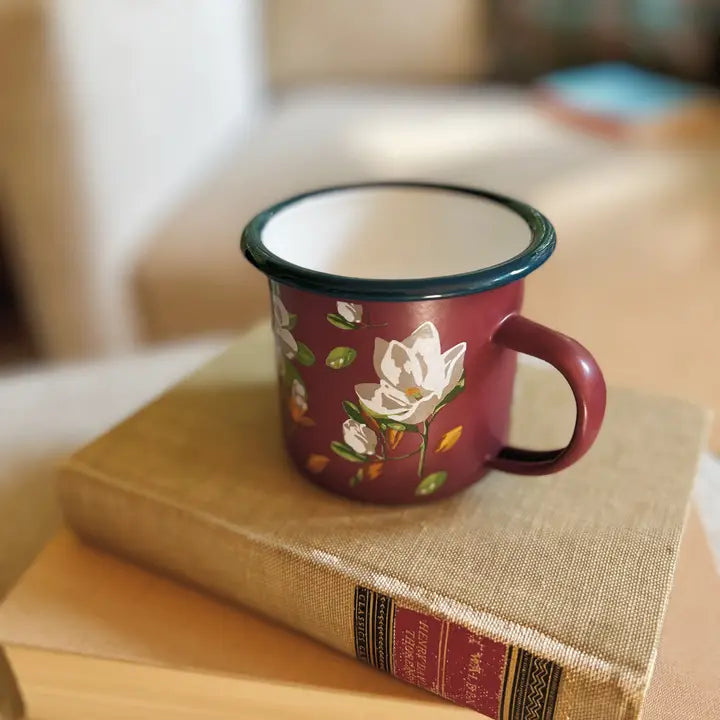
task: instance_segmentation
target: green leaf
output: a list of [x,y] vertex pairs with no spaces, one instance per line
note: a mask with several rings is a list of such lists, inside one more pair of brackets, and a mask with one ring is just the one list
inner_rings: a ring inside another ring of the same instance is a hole
[[284,369],[283,380],[287,386],[291,386],[294,380],[298,380],[304,387],[304,383],[300,374],[297,369],[288,358],[284,358]]
[[431,494],[438,490],[447,480],[447,471],[438,471],[428,475],[420,482],[415,491],[415,494],[419,496],[423,496]]
[[340,315],[335,313],[329,313],[326,317],[329,323],[341,329],[348,330],[354,330],[359,328],[359,324],[355,324],[350,322]]
[[385,415],[379,414],[372,411],[366,406],[362,403],[362,410],[369,416],[378,420],[378,422],[386,422],[384,423],[392,422],[387,419]]
[[351,477],[349,483],[351,487],[357,486],[363,479],[363,468],[359,468],[355,475]]
[[437,407],[435,411],[435,414],[442,408],[449,403],[462,392],[464,391],[465,387],[465,377],[463,373],[457,385],[454,387]]
[[335,369],[341,369],[350,365],[351,365],[357,356],[357,352],[354,348],[343,346],[338,346],[331,350],[326,359],[325,364],[329,367]]
[[360,411],[359,407],[350,401],[343,401],[342,404],[343,408],[348,416],[352,419],[362,424],[365,424],[365,420]]
[[354,462],[364,463],[367,459],[364,455],[357,454],[354,450],[344,443],[336,441],[332,441],[330,445],[333,452],[344,459]]
[[290,313],[289,316],[289,320],[287,325],[287,329],[291,331],[296,327],[298,318],[297,314]]
[[297,352],[297,358],[300,363],[305,366],[312,366],[315,362],[315,357],[312,351],[305,344],[301,342],[297,342],[298,349]]

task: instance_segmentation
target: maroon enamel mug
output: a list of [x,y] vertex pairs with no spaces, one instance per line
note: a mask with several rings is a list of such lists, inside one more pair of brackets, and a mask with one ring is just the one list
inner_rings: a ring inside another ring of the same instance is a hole
[[[555,245],[554,228],[542,214],[521,202],[477,189],[417,182],[380,182],[327,188],[292,197],[258,214],[244,229],[241,246],[248,260],[269,277],[284,434],[288,452],[298,469],[318,486],[354,499],[379,503],[417,503],[448,496],[479,480],[491,468],[525,476],[554,473],[579,460],[592,444],[600,428],[605,408],[605,384],[595,360],[577,341],[521,316],[524,277],[550,257]],[[573,391],[577,408],[575,429],[566,448],[538,451],[506,446],[518,351],[547,361],[563,374]]]

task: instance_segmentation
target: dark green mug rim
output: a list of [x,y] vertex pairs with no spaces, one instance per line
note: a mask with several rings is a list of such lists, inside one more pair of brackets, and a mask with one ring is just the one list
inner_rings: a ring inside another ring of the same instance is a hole
[[[335,297],[373,301],[401,301],[424,300],[472,294],[494,289],[520,279],[543,264],[553,252],[556,240],[554,228],[545,216],[525,203],[499,194],[475,188],[456,185],[414,181],[376,181],[323,187],[289,197],[260,212],[249,221],[242,232],[241,248],[247,260],[270,278],[297,288]],[[407,279],[372,279],[338,275],[309,269],[289,262],[271,252],[262,241],[263,229],[274,216],[295,203],[317,195],[367,188],[418,188],[465,194],[495,202],[514,212],[526,221],[531,231],[531,241],[522,252],[499,264],[459,274]]]

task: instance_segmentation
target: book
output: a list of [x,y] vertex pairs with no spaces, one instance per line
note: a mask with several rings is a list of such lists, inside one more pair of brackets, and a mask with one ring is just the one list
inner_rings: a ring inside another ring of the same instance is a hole
[[[374,717],[423,718],[482,717],[389,677],[276,624],[84,545],[65,530],[49,543],[0,608],[0,644],[4,646],[17,678],[29,717],[50,720],[127,720],[199,717],[209,720],[282,720],[301,717],[326,720]],[[720,577],[714,572],[711,555],[696,513],[692,513],[682,543],[675,585],[672,590],[655,669],[644,709],[644,720],[710,719],[720,702]]]
[[[303,480],[291,467],[282,449],[270,332],[260,328],[186,380],[69,458],[60,470],[60,498],[68,524],[86,540],[261,613],[390,674],[499,720],[523,717],[589,719],[636,718],[649,681],[695,471],[708,426],[708,414],[686,402],[611,389],[603,431],[586,459],[560,474],[532,479],[493,472],[460,496],[411,509],[362,505],[330,494]],[[516,384],[514,440],[531,447],[559,445],[570,435],[575,409],[563,379],[545,370],[522,368]]]
[[720,96],[716,90],[708,86],[640,68],[624,62],[606,62],[591,65],[561,69],[548,74],[538,80],[537,91],[545,106],[558,118],[588,130],[615,137],[632,137],[636,139],[718,139],[717,124],[720,119]]
[[680,718],[708,720],[717,715],[720,704],[720,577],[697,514],[692,512],[683,541],[674,584],[663,627],[656,665],[643,710],[643,720],[676,720]]

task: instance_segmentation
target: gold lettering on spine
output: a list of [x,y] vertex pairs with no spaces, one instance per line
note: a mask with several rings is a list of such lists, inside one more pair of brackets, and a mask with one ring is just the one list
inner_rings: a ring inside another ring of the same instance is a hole
[[480,643],[470,643],[480,645],[480,650],[470,656],[465,676],[465,703],[470,706],[474,706],[477,700],[478,682],[481,678],[482,672],[482,647]]
[[403,668],[405,672],[404,679],[412,684],[418,684],[415,660],[416,640],[415,632],[411,630],[407,630],[403,633],[401,654],[402,656]]
[[424,687],[427,683],[426,679],[427,665],[428,641],[429,637],[429,626],[425,621],[421,620],[418,624],[417,641],[417,646],[415,656],[415,664],[416,674]]
[[368,641],[367,634],[367,595],[364,588],[357,587],[355,594],[355,616],[354,620],[356,656],[361,660],[365,662],[369,661],[367,650],[367,645]]

